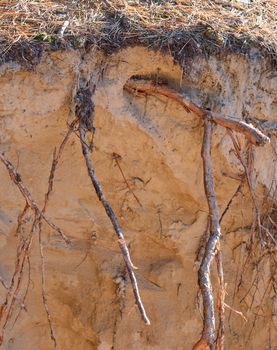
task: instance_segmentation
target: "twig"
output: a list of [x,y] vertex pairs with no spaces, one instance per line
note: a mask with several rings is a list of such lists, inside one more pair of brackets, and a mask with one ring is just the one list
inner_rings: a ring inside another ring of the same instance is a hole
[[59,38],[62,38],[66,29],[68,26],[70,22],[67,20],[63,23],[63,26],[59,29],[58,34]]
[[164,84],[157,84],[150,80],[130,80],[124,86],[125,90],[129,91],[130,93],[141,92],[149,94],[159,94],[167,97],[175,101],[185,108],[187,112],[192,112],[204,119],[209,118],[215,123],[222,126],[244,134],[247,139],[253,144],[259,146],[271,141],[270,139],[258,129],[253,126],[253,125],[241,120],[231,117],[227,116],[223,116],[217,113],[206,110],[189,101],[186,97],[185,99],[182,94],[170,88]]
[[[143,319],[146,324],[150,325],[150,321],[145,311],[140,295],[137,283],[136,277],[133,270],[135,268],[131,260],[130,254],[121,228],[114,212],[104,194],[101,186],[96,176],[95,171],[90,155],[90,150],[87,144],[86,139],[86,131],[94,132],[93,121],[93,108],[89,108],[89,109],[85,106],[79,105],[76,110],[78,119],[80,119],[80,137],[83,155],[84,156],[88,172],[90,178],[96,193],[104,208],[113,226],[118,238],[118,242],[127,268],[132,285],[134,296],[138,307],[140,312]],[[82,92],[88,93],[87,89],[83,89],[78,91],[77,95],[79,95],[78,101],[87,100],[87,98],[80,96]]]

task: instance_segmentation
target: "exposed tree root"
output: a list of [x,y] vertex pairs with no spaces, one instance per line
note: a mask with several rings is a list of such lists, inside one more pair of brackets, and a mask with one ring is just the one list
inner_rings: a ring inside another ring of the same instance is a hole
[[40,216],[41,216],[44,221],[53,229],[59,233],[63,240],[67,243],[71,242],[68,238],[60,228],[55,224],[41,211],[36,203],[33,199],[30,192],[23,182],[21,176],[16,170],[12,163],[5,157],[5,155],[0,153],[0,160],[6,167],[12,180],[14,183],[18,188],[22,194],[26,201],[26,202],[30,208]]
[[39,228],[38,234],[39,246],[40,250],[41,268],[41,276],[42,296],[42,300],[46,314],[49,327],[50,331],[50,336],[53,342],[55,347],[56,347],[57,343],[56,337],[54,331],[51,315],[49,309],[48,300],[46,292],[46,284],[45,267],[44,248],[43,250],[42,235],[41,228]]
[[224,333],[225,327],[224,327],[225,305],[225,294],[224,275],[222,257],[222,252],[220,249],[220,243],[219,246],[216,256],[216,260],[218,276],[219,287],[218,296],[218,311],[219,323],[217,335],[217,340],[216,338],[218,348],[219,350],[223,350],[224,348]]
[[277,136],[277,124],[276,120],[272,120],[262,121],[256,118],[252,117],[248,117],[247,120],[247,121],[251,122],[258,127],[265,133],[268,135],[273,136]]
[[[209,349],[214,350],[216,337],[215,330],[215,316],[213,295],[210,277],[210,272],[211,264],[215,255],[219,252],[220,247],[219,242],[221,234],[219,220],[219,216],[213,180],[212,170],[211,151],[212,123],[211,119],[207,118],[204,125],[204,132],[202,152],[204,175],[204,186],[209,208],[210,220],[210,234],[199,270],[198,281],[201,291],[203,299],[203,311],[204,315],[203,324],[203,329],[201,339],[198,344],[202,342],[201,346],[206,343],[206,348]],[[220,281],[223,281],[223,270],[220,270]],[[195,345],[194,350],[201,349],[200,344],[199,346]],[[223,344],[223,340],[222,337],[219,341]],[[222,265],[220,261],[220,269],[222,269]],[[225,307],[223,303],[220,309]],[[221,330],[223,330],[223,323],[221,326]],[[223,332],[221,332],[221,337],[223,336]]]
[[21,234],[22,225],[24,224],[24,218],[27,213],[27,212],[30,207],[28,203],[26,202],[25,206],[23,210],[18,216],[18,225],[16,230],[16,234],[19,235]]
[[[1,306],[0,319],[0,328],[1,332],[0,339],[0,346],[2,345],[4,338],[4,333],[8,323],[12,316],[15,305],[15,301],[20,298],[18,296],[23,279],[24,268],[26,260],[28,261],[28,256],[31,245],[32,245],[33,237],[36,227],[36,216],[35,216],[29,233],[27,237],[22,239],[18,247],[17,256],[14,273],[12,277],[10,285],[8,288],[5,301]],[[20,303],[22,308],[26,306],[22,303]],[[25,301],[25,295],[22,300]],[[29,282],[27,286],[28,289]]]
[[208,118],[212,120],[214,123],[241,133],[249,140],[249,142],[257,146],[262,145],[270,141],[269,138],[258,129],[254,127],[254,126],[243,121],[232,117],[227,116],[223,116],[217,113],[206,110],[189,101],[188,99],[184,98],[182,94],[170,88],[164,84],[155,84],[155,82],[150,80],[133,80],[128,81],[123,88],[131,93],[140,92],[148,94],[159,94],[167,97],[175,101],[185,108],[186,111],[195,113],[198,116],[204,119]]
[[242,317],[245,322],[247,321],[247,319],[241,311],[236,310],[227,304],[225,302],[224,305],[226,308],[230,310],[230,312],[233,312],[238,315]]
[[82,88],[77,93],[77,98],[76,115],[79,120],[80,126],[80,137],[82,149],[88,172],[90,178],[98,198],[101,202],[113,226],[115,232],[118,238],[118,242],[124,259],[132,285],[134,295],[138,308],[145,323],[150,325],[150,321],[145,311],[140,295],[134,270],[135,266],[133,265],[125,239],[117,218],[111,206],[105,196],[95,172],[94,166],[90,156],[90,150],[93,148],[88,146],[86,135],[88,130],[90,133],[94,133],[93,120],[94,114],[92,98],[92,93],[93,89],[87,88]]
[[235,192],[230,199],[220,217],[220,218],[219,222],[221,223],[223,219],[229,210],[231,205],[233,201],[241,191],[243,187],[245,180],[245,176],[243,176],[243,177],[240,182],[240,183],[237,188]]
[[[193,350],[224,350],[224,319],[225,307],[244,317],[242,313],[225,304],[225,291],[222,255],[220,248],[220,239],[221,235],[220,224],[231,205],[233,200],[241,190],[245,180],[247,181],[253,204],[254,210],[253,222],[249,253],[244,263],[242,270],[243,272],[251,255],[251,251],[257,242],[254,243],[254,232],[258,231],[259,241],[263,249],[266,244],[270,247],[268,240],[276,245],[276,238],[262,221],[261,211],[254,188],[253,175],[253,145],[259,146],[269,142],[269,138],[254,126],[236,118],[224,116],[200,107],[186,99],[183,95],[164,84],[158,84],[150,80],[138,80],[132,79],[125,84],[124,88],[131,93],[141,92],[147,94],[159,94],[167,97],[179,103],[188,113],[192,112],[204,120],[204,132],[202,152],[205,191],[209,209],[207,233],[202,242],[204,252],[198,274],[198,281],[203,300],[203,328],[201,338],[194,346]],[[75,113],[77,117],[69,127],[68,131],[58,150],[53,152],[53,159],[48,180],[48,188],[44,198],[44,207],[40,209],[13,164],[7,159],[5,155],[0,153],[0,161],[5,165],[14,184],[18,187],[26,202],[24,209],[18,216],[18,223],[16,231],[19,241],[14,273],[9,286],[1,277],[0,282],[7,291],[5,302],[0,306],[0,347],[3,342],[4,332],[13,314],[16,303],[20,304],[20,309],[14,321],[15,324],[25,304],[30,284],[30,259],[29,254],[35,234],[38,233],[38,238],[41,267],[42,300],[46,314],[51,337],[55,347],[57,343],[47,298],[46,287],[45,262],[42,232],[43,221],[47,223],[51,228],[58,232],[64,241],[69,243],[70,241],[63,231],[46,216],[46,211],[53,188],[55,173],[59,160],[71,133],[76,132],[75,128],[77,124],[83,154],[86,164],[88,174],[98,198],[101,202],[118,238],[118,241],[131,282],[136,304],[145,323],[150,325],[150,321],[146,313],[140,295],[133,265],[125,238],[117,218],[110,204],[106,198],[100,183],[96,175],[94,166],[90,154],[93,148],[94,127],[93,123],[94,113],[94,106],[92,98],[96,86],[91,85],[82,87],[76,92],[76,108]],[[213,123],[225,127],[228,131],[233,143],[235,152],[245,171],[245,175],[220,217],[219,215],[213,179],[211,153],[212,127]],[[216,317],[210,270],[215,257],[218,275],[218,323]],[[143,206],[131,188],[123,172],[119,162],[120,156],[114,153],[113,157],[128,188],[139,205]],[[247,154],[242,150],[240,142],[234,137],[233,131],[240,133],[248,140]],[[255,288],[250,307],[251,309],[257,289],[257,280],[259,272],[259,262],[256,261],[257,274],[245,297]],[[269,133],[275,135],[277,129],[275,123],[268,125],[256,121],[256,124]],[[261,304],[271,286],[276,289],[276,280],[271,276],[262,298]],[[24,295],[20,295],[27,262],[28,277]],[[26,225],[30,218],[26,216],[30,210],[32,214],[29,232],[25,232]],[[276,225],[269,215],[266,225]],[[248,339],[249,339],[255,326],[257,315],[256,314]],[[160,220],[161,232],[162,234],[162,225]]]
[[[53,223],[46,217],[45,213],[53,187],[55,172],[57,166],[63,150],[77,121],[73,121],[64,139],[59,148],[57,154],[54,150],[53,160],[48,181],[48,189],[45,195],[45,199],[42,211],[33,199],[30,192],[23,182],[21,177],[12,164],[3,154],[0,154],[0,159],[7,169],[12,180],[19,189],[26,201],[25,207],[18,217],[18,225],[16,231],[17,235],[20,239],[17,252],[17,258],[14,273],[9,287],[5,284],[7,291],[6,299],[1,308],[0,323],[1,334],[0,339],[0,346],[3,342],[4,332],[6,327],[13,314],[16,300],[19,300],[20,308],[14,320],[13,326],[18,319],[23,308],[25,308],[25,302],[28,292],[30,284],[30,259],[29,254],[33,240],[34,235],[37,231],[40,251],[41,265],[42,300],[45,309],[49,326],[51,338],[56,346],[56,340],[49,310],[47,297],[45,287],[45,265],[42,240],[42,222],[45,221],[50,227],[55,229],[68,244],[69,240],[58,226]],[[26,238],[24,238],[22,229],[25,222],[25,218],[29,208],[33,211],[34,216],[31,228]],[[22,299],[18,296],[21,289],[26,261],[28,265],[28,277],[26,289]]]
[[[255,192],[253,176],[253,153],[251,148],[242,149],[233,134],[230,132],[237,157],[241,162],[245,170],[246,178],[253,205],[253,221],[251,231],[248,242],[246,242],[246,248],[247,254],[242,264],[241,273],[237,273],[232,301],[232,306],[234,302],[235,294],[238,293],[241,287],[245,282],[245,274],[249,268],[255,270],[253,278],[244,295],[240,300],[240,303],[244,302],[250,312],[253,308],[257,296],[260,295],[260,299],[255,312],[252,311],[253,319],[249,333],[247,337],[247,344],[250,340],[255,328],[257,319],[260,312],[266,304],[264,303],[265,297],[276,293],[276,268],[277,264],[272,255],[272,251],[276,252],[277,228],[275,223],[271,218],[276,200],[275,192],[269,196],[270,188],[268,194],[264,199],[265,207],[258,203],[258,198]],[[263,264],[269,264],[274,266],[271,272],[271,276],[267,282],[264,281],[264,273]],[[243,314],[226,305],[225,306],[230,309],[229,322],[231,317],[231,310],[244,317]],[[263,282],[264,291],[261,295],[260,282]],[[270,334],[271,322],[268,329]],[[252,318],[248,316],[248,322]],[[240,274],[239,281],[237,280]]]
[[[46,283],[45,266],[44,249],[42,239],[42,215],[40,215],[37,220],[38,232],[39,249],[40,253],[41,265],[41,278],[42,296],[42,300],[46,314],[50,332],[50,336],[56,348],[57,342],[55,335],[51,315],[49,309],[48,300],[46,290]],[[74,130],[74,126],[77,124],[77,120],[74,120],[69,126],[67,133],[59,147],[58,152],[54,148],[52,164],[48,180],[48,189],[45,195],[44,204],[43,208],[41,212],[43,214],[45,213],[48,205],[51,194],[53,190],[53,185],[55,176],[55,172],[65,146],[68,141],[70,136]]]
[[199,242],[198,247],[195,253],[195,263],[200,264],[200,261],[202,261],[203,256],[207,242],[209,237],[210,229],[210,216],[208,216],[207,219],[206,229],[205,230],[201,237]]
[[[270,141],[270,139],[258,129],[246,122],[232,117],[223,116],[217,113],[202,108],[191,102],[180,93],[170,88],[164,84],[158,84],[151,80],[138,79],[131,79],[125,84],[124,89],[130,93],[158,94],[169,98],[177,102],[188,112],[192,112],[204,120],[205,126],[202,153],[204,172],[204,182],[206,195],[209,207],[209,229],[210,233],[207,239],[203,235],[201,242],[202,247],[205,243],[204,255],[199,270],[199,284],[202,294],[204,315],[202,336],[198,343],[194,346],[193,350],[208,349],[224,349],[224,309],[226,305],[224,301],[225,291],[222,259],[222,255],[219,242],[221,234],[220,229],[220,223],[227,212],[233,200],[241,190],[246,177],[255,209],[253,232],[258,228],[260,238],[260,242],[262,242],[260,211],[258,206],[254,189],[251,169],[252,169],[251,145],[261,146]],[[236,153],[238,157],[241,161],[245,171],[245,175],[234,194],[228,203],[220,218],[218,211],[217,204],[212,175],[211,148],[212,122],[226,128],[232,138]],[[217,337],[216,336],[214,303],[211,283],[210,278],[210,269],[214,256],[216,259],[219,283],[218,304],[218,316],[219,314]],[[246,162],[241,154],[239,145],[233,136],[232,131],[236,131],[243,135],[249,142],[249,156]],[[197,253],[198,260],[201,251],[201,246]],[[274,123],[273,127],[274,131],[276,127]]]
[[119,169],[120,172],[127,187],[130,192],[133,196],[134,198],[140,206],[141,208],[142,206],[142,205],[140,201],[132,189],[128,181],[125,176],[123,171],[119,162],[121,160],[121,156],[119,154],[113,153],[112,156],[115,161],[116,164]]
[[254,208],[253,218],[252,233],[252,243],[253,241],[253,235],[256,230],[258,231],[259,238],[261,246],[264,246],[264,240],[262,227],[261,222],[261,214],[254,188],[253,173],[253,152],[252,145],[248,145],[248,153],[244,154],[243,153],[240,146],[236,140],[231,130],[228,131],[234,146],[235,152],[243,167],[245,171],[247,181]]
[[26,300],[28,293],[31,282],[31,264],[29,255],[27,255],[28,273],[27,285],[23,296],[22,301],[20,304],[20,308],[14,320],[12,328],[15,325],[18,319],[19,318],[22,311],[22,310],[27,311],[27,309],[25,305]]

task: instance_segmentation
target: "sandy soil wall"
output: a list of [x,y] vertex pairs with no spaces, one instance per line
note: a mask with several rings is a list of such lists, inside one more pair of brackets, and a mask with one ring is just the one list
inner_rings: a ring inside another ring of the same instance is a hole
[[[113,230],[90,184],[81,151],[79,138],[74,133],[65,149],[58,167],[52,196],[47,213],[74,241],[69,248],[47,225],[43,224],[43,242],[45,250],[47,294],[57,340],[57,349],[100,350],[190,350],[202,332],[201,303],[197,282],[197,269],[196,252],[207,225],[208,212],[203,185],[201,151],[203,124],[199,118],[165,97],[128,94],[122,87],[132,76],[143,75],[165,80],[174,88],[180,89],[196,103],[221,113],[238,117],[252,116],[261,120],[275,120],[277,109],[277,75],[263,62],[230,55],[224,58],[199,58],[182,68],[174,63],[170,57],[138,47],[123,50],[106,59],[100,53],[92,52],[82,57],[75,51],[48,53],[32,72],[24,71],[19,66],[10,64],[0,67],[0,148],[13,162],[38,203],[42,206],[54,149],[59,146],[73,117],[73,97],[78,77],[91,77],[96,84],[95,99],[95,150],[93,154],[96,170],[105,192],[122,224],[137,271],[139,285],[144,303],[152,322],[151,326],[144,326],[135,305],[131,288]],[[249,261],[244,270],[242,265],[247,252],[245,243],[250,235],[252,218],[251,200],[246,185],[242,191],[236,196],[222,222],[222,241],[227,295],[226,303],[245,314],[247,321],[234,312],[226,311],[226,349],[277,349],[277,299],[273,291],[268,293],[268,281],[273,269],[271,256],[264,258],[258,267]],[[53,346],[41,297],[40,262],[37,236],[34,236],[30,257],[30,284],[26,305],[16,323],[12,319],[6,327],[3,348],[14,350],[49,349]],[[18,240],[16,236],[17,218],[25,203],[16,186],[12,184],[5,168],[0,166],[0,275],[8,284],[13,272]],[[220,213],[222,213],[238,187],[243,169],[236,157],[229,137],[222,127],[214,127],[213,150],[214,176]],[[277,140],[272,138],[271,143],[255,150],[255,188],[261,201],[268,193],[273,197],[277,179],[276,164]],[[28,279],[28,270],[26,267],[22,285],[23,295]],[[3,287],[0,291],[1,304],[5,299],[6,291]],[[217,283],[215,268],[212,272],[215,287]],[[128,189],[121,170],[129,183]],[[15,310],[21,309],[18,302]]]

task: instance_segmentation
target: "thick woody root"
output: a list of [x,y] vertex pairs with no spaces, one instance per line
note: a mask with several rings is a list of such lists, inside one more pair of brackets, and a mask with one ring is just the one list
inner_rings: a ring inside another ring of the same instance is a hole
[[[198,280],[203,299],[203,307],[204,313],[202,337],[193,348],[194,350],[215,349],[224,350],[224,306],[229,307],[224,301],[225,293],[222,260],[222,254],[220,250],[220,222],[232,203],[233,196],[220,219],[218,211],[212,173],[211,149],[212,123],[225,127],[231,136],[237,156],[241,161],[245,171],[245,175],[253,201],[255,211],[253,232],[257,226],[261,243],[264,238],[260,211],[254,189],[251,167],[252,163],[251,150],[252,145],[259,146],[269,142],[269,138],[252,125],[232,117],[223,116],[217,113],[202,108],[191,102],[180,93],[163,84],[156,84],[150,80],[128,80],[124,87],[128,92],[133,93],[157,94],[165,96],[179,103],[188,113],[192,112],[204,120],[205,126],[202,151],[204,174],[204,184],[209,210],[209,236],[207,240],[203,258],[199,269]],[[4,281],[0,281],[7,291],[6,300],[0,309],[0,346],[3,341],[4,330],[12,316],[16,300],[21,304],[21,308],[15,320],[15,323],[24,305],[30,282],[30,266],[29,253],[33,240],[34,234],[38,232],[41,266],[42,299],[47,317],[51,337],[56,347],[56,340],[48,304],[46,289],[45,262],[42,238],[42,223],[45,222],[60,234],[63,240],[70,242],[62,230],[49,219],[45,214],[54,183],[55,171],[63,150],[75,126],[79,124],[79,135],[88,173],[96,193],[104,208],[118,238],[118,241],[131,282],[135,299],[144,322],[150,324],[149,318],[146,314],[140,295],[134,271],[135,267],[132,262],[125,238],[116,216],[111,206],[105,196],[102,188],[96,176],[94,166],[90,154],[93,149],[93,137],[95,129],[93,125],[94,109],[92,97],[95,86],[78,89],[76,96],[76,113],[77,119],[71,124],[68,132],[58,150],[54,150],[52,164],[48,181],[48,189],[45,195],[44,205],[41,211],[33,199],[30,192],[23,182],[21,177],[13,165],[4,155],[0,153],[0,161],[5,165],[14,184],[18,187],[26,202],[24,209],[18,217],[18,226],[16,232],[21,240],[18,247],[15,270],[9,287]],[[210,269],[214,258],[216,259],[219,283],[218,304],[218,329],[216,329],[214,300],[210,276]],[[233,135],[232,130],[244,135],[249,144],[249,156],[246,161],[243,156],[239,145]],[[23,299],[18,296],[22,283],[26,261],[29,267],[29,278]],[[32,224],[28,235],[24,238],[22,232],[28,210],[32,211],[34,215]],[[119,164],[119,159],[115,156],[116,163],[128,188],[140,206],[140,202],[132,190]],[[270,128],[275,132],[276,128],[275,124]],[[90,142],[87,141],[88,136],[92,136]],[[235,194],[241,189],[242,183]],[[269,231],[268,235],[274,240]]]
[[79,120],[80,126],[79,126],[81,145],[84,158],[86,163],[88,174],[98,198],[101,202],[105,210],[107,215],[111,222],[118,239],[119,246],[121,250],[126,267],[131,281],[134,297],[142,318],[147,325],[150,325],[150,321],[147,315],[143,304],[140,295],[136,278],[134,271],[135,267],[132,262],[123,232],[116,216],[111,206],[105,196],[99,181],[97,178],[92,160],[90,154],[90,150],[93,148],[88,145],[86,136],[87,132],[94,133],[93,121],[94,111],[92,97],[92,92],[95,88],[82,88],[77,92],[76,99],[76,116]]
[[[201,349],[205,345],[207,349],[215,349],[216,332],[215,329],[215,318],[214,301],[210,276],[210,268],[215,255],[219,252],[220,247],[219,242],[221,234],[219,220],[219,216],[216,197],[214,187],[212,171],[211,150],[212,126],[212,120],[208,118],[205,120],[202,153],[204,176],[204,185],[209,209],[210,221],[210,234],[199,270],[198,277],[198,281],[203,300],[203,312],[204,316],[203,321],[203,329],[201,338],[194,348],[196,350]],[[223,284],[223,273],[222,269],[220,275]],[[222,315],[222,323],[223,321],[223,313]]]
[[131,79],[125,84],[124,89],[130,93],[134,93],[139,92],[147,94],[159,94],[169,98],[175,101],[181,105],[188,112],[193,112],[199,117],[203,119],[211,119],[214,123],[226,128],[230,129],[243,134],[249,141],[251,143],[257,146],[263,145],[271,140],[268,137],[258,129],[251,124],[233,117],[225,116],[219,114],[215,112],[210,111],[198,106],[192,102],[190,102],[188,98],[184,98],[182,94],[170,88],[164,84],[155,84],[155,82],[150,80],[145,80]]
[[[241,189],[245,180],[247,180],[255,210],[253,230],[258,229],[261,243],[262,241],[261,218],[256,196],[254,190],[251,166],[253,162],[251,155],[252,145],[261,146],[270,141],[269,137],[251,124],[233,117],[225,116],[219,114],[198,106],[192,102],[182,94],[169,87],[164,83],[160,84],[148,79],[136,78],[132,78],[125,84],[124,89],[130,93],[134,94],[139,93],[155,95],[161,95],[173,100],[178,103],[189,113],[194,113],[199,117],[204,120],[205,127],[202,151],[205,191],[209,207],[210,225],[210,234],[207,240],[201,265],[199,271],[199,285],[202,293],[204,314],[202,336],[198,343],[194,345],[194,350],[217,348],[223,350],[224,346],[224,308],[228,306],[224,301],[225,293],[222,259],[219,242],[221,233],[220,230],[220,222],[228,210],[234,198]],[[221,217],[219,217],[212,175],[211,146],[212,122],[226,128],[232,138],[237,156],[241,161],[245,171],[245,175],[234,195],[229,202]],[[216,259],[219,283],[218,304],[218,312],[219,318],[218,323],[217,338],[215,328],[215,318],[214,303],[211,283],[210,278],[210,267],[215,255]],[[241,156],[240,150],[232,134],[233,130],[243,135],[249,144],[249,156],[246,163]],[[261,125],[257,120],[255,124],[270,135],[273,135],[277,128],[277,123],[271,123],[269,128],[266,124]],[[266,235],[270,235],[269,231]]]
[[255,125],[265,133],[268,135],[277,137],[277,124],[276,120],[274,120],[262,121],[256,118],[252,117],[248,117],[247,120],[248,121],[252,122]]

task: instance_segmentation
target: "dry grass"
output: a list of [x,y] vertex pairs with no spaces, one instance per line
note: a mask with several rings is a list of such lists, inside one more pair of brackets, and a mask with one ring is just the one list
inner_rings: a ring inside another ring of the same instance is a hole
[[[192,1],[180,0],[175,1],[151,0],[140,1],[108,0],[99,1],[88,0],[74,1],[56,0],[48,1],[28,0],[6,1],[0,0],[0,60],[4,61],[21,57],[31,61],[43,48],[84,47],[95,45],[109,52],[126,45],[141,44],[155,48],[169,50],[178,61],[182,61],[186,57],[192,57],[197,54],[209,54],[213,52],[220,53],[229,50],[237,52],[248,53],[254,47],[258,48],[260,53],[269,57],[273,61],[277,61],[276,39],[277,35],[276,24],[277,12],[276,0],[237,0],[196,0]],[[62,38],[59,32],[67,20],[69,23]]]

